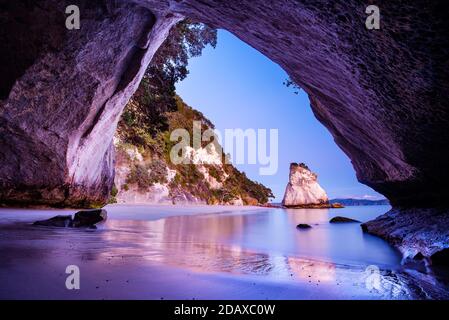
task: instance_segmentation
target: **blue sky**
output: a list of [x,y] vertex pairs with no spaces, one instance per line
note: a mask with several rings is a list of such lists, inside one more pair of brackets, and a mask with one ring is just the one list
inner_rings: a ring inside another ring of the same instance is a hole
[[226,31],[218,30],[218,44],[216,49],[209,47],[205,49],[202,56],[190,60],[189,65],[190,74],[185,80],[177,85],[177,92],[187,104],[200,111],[215,124],[216,128],[222,132],[226,129],[240,128],[244,130],[249,128],[260,129],[279,129],[279,168],[276,174],[271,176],[259,176],[259,165],[237,165],[238,169],[245,172],[252,179],[260,182],[272,189],[276,197],[275,201],[281,201],[288,179],[289,163],[294,162],[304,162],[317,174],[319,182],[331,198],[342,197],[381,197],[378,193],[357,181],[354,170],[348,157],[338,148],[329,132],[316,119],[311,110],[307,94],[302,89],[298,95],[294,94],[294,90],[283,85],[288,76],[279,66],[254,49]]

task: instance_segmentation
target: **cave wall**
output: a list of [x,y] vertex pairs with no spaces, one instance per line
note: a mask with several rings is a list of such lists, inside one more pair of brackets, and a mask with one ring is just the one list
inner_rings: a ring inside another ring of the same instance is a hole
[[[149,10],[130,2],[105,1],[32,1],[14,2],[1,0],[0,5],[1,11],[0,20],[1,64],[0,113],[0,202],[10,204],[45,204],[65,206],[93,206],[102,204],[109,196],[114,177],[114,150],[112,138],[123,107],[136,89],[146,67],[154,53],[165,38],[172,24],[179,19],[173,15],[158,18]],[[65,26],[65,7],[70,4],[77,4],[81,12],[81,30],[68,30]]]
[[[331,132],[336,142],[351,159],[359,180],[388,197],[394,206],[447,206],[449,170],[448,131],[449,51],[447,6],[443,0],[428,1],[288,0],[183,0],[81,1],[82,32],[67,32],[62,21],[64,2],[42,0],[32,9],[38,12],[38,19],[30,23],[32,32],[23,31],[23,19],[29,19],[18,4],[0,16],[1,25],[8,25],[8,32],[1,33],[8,46],[1,51],[2,65],[9,75],[1,82],[0,123],[0,200],[5,201],[24,201],[40,197],[43,203],[54,202],[70,203],[82,200],[86,191],[88,200],[102,200],[108,192],[113,177],[111,139],[118,118],[126,101],[133,92],[142,72],[172,23],[183,15],[230,31],[277,63],[309,94],[314,114]],[[381,12],[381,30],[365,29],[365,7],[370,4],[379,5]],[[24,36],[14,39],[7,35],[17,31]],[[39,32],[46,23],[50,26],[43,35]],[[8,1],[0,0],[0,7],[7,6]]]

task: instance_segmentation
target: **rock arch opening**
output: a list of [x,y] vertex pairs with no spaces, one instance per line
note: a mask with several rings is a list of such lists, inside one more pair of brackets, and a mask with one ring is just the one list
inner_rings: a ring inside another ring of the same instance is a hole
[[[200,58],[193,58],[189,64],[189,76],[177,85],[177,92],[184,101],[201,112],[212,121],[222,138],[222,145],[226,153],[230,152],[235,165],[250,177],[271,188],[276,198],[272,201],[280,203],[283,198],[289,175],[289,166],[292,161],[306,162],[319,176],[319,180],[331,199],[339,198],[362,197],[376,198],[377,194],[368,187],[357,182],[354,170],[349,160],[336,145],[328,131],[315,118],[310,108],[309,96],[299,88],[286,87],[288,76],[280,67],[262,54],[225,30],[219,29],[217,48],[207,48]],[[237,150],[235,142],[226,146],[225,132],[232,132],[238,128],[254,135],[245,139],[245,143],[253,142],[255,154],[251,165],[247,149],[239,164],[235,155]],[[262,164],[256,150],[261,142],[265,142],[263,150],[266,154],[269,164]],[[270,130],[277,132],[276,147],[270,143]],[[263,167],[274,169],[269,174],[260,172]],[[257,138],[259,130],[262,137]]]

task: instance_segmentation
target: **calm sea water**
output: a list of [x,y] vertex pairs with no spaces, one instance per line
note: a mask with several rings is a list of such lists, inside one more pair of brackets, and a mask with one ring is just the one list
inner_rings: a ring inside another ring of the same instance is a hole
[[[399,265],[401,258],[398,252],[382,240],[376,237],[363,233],[359,223],[335,224],[330,224],[329,220],[333,217],[339,215],[355,219],[364,222],[388,211],[389,207],[385,206],[353,207],[341,209],[280,209],[231,211],[219,214],[171,217],[163,220],[150,223],[144,227],[153,237],[154,247],[162,246],[161,253],[177,257],[185,254],[191,259],[192,255],[205,253],[210,259],[224,259],[224,251],[228,250],[230,255],[234,252],[246,251],[250,254],[254,253],[265,254],[269,256],[291,256],[301,258],[307,258],[344,264],[375,264],[387,267]],[[112,222],[110,226],[129,228],[133,227],[125,222]],[[299,230],[295,227],[300,223],[306,223],[312,225],[311,229]]]
[[[393,268],[400,265],[401,257],[397,251],[379,238],[363,233],[359,223],[337,224],[330,224],[328,220],[337,215],[352,218],[363,222],[373,219],[389,210],[389,206],[368,206],[339,209],[239,209],[225,210],[219,213],[197,215],[175,216],[155,221],[138,221],[126,219],[114,208],[111,218],[103,228],[116,230],[115,240],[119,240],[121,234],[125,243],[140,234],[134,241],[147,247],[144,251],[148,259],[172,265],[183,266],[204,270],[266,274],[276,276],[289,273],[288,259],[308,259],[345,265],[359,266],[376,265],[382,268]],[[295,227],[300,223],[310,224],[312,228],[305,230],[299,230]],[[123,231],[133,232],[131,236]],[[114,219],[117,214],[120,218]]]
[[[285,257],[312,259],[340,264],[361,265],[375,264],[381,267],[390,268],[400,265],[401,255],[383,240],[371,235],[363,233],[359,223],[330,224],[329,220],[336,216],[343,216],[364,222],[373,219],[389,210],[389,206],[369,206],[349,207],[341,209],[284,209],[236,207],[126,206],[108,206],[108,220],[94,232],[90,231],[31,227],[30,223],[38,219],[43,219],[59,214],[71,214],[71,211],[14,210],[0,212],[0,223],[11,231],[0,233],[3,241],[16,237],[27,237],[54,240],[61,236],[67,241],[73,240],[82,245],[79,249],[92,253],[96,252],[96,241],[102,244],[102,254],[129,254],[140,255],[154,261],[193,267],[197,265],[215,271],[222,270],[226,266],[235,266],[234,257],[239,255],[239,259],[253,261],[255,256],[263,256],[267,259]],[[300,230],[295,227],[300,223],[310,224],[312,228],[305,230]],[[25,227],[29,232],[21,232]],[[57,246],[57,241],[51,244]]]

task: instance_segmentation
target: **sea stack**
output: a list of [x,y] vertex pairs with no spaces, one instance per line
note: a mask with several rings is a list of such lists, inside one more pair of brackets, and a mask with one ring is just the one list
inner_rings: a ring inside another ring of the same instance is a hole
[[285,207],[298,208],[327,208],[331,207],[328,197],[325,191],[317,182],[317,174],[313,173],[304,163],[291,163],[290,165],[289,182],[286,188],[282,203]]

